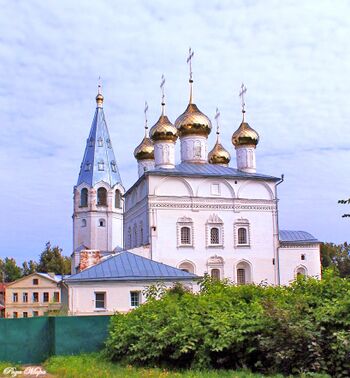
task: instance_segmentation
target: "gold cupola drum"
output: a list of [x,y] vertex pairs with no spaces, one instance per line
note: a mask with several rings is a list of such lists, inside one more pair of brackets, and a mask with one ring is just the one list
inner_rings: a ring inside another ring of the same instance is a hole
[[241,89],[239,96],[241,97],[242,113],[243,116],[242,121],[238,129],[233,133],[232,138],[232,144],[234,145],[236,152],[237,165],[237,169],[249,173],[256,173],[256,165],[255,150],[257,145],[259,141],[259,134],[252,128],[249,125],[245,120],[245,107],[244,96],[247,90],[242,82]]

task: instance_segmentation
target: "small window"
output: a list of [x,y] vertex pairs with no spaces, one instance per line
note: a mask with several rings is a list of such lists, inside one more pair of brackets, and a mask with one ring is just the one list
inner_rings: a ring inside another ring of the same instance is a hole
[[98,309],[105,309],[105,299],[106,293],[104,292],[96,292],[95,295],[95,308]]
[[99,227],[105,227],[105,220],[104,219],[100,219],[99,222]]
[[18,293],[13,293],[13,302],[18,302]]
[[23,301],[23,303],[27,303],[28,301],[28,293],[26,292],[24,292],[22,297]]
[[38,292],[34,292],[33,295],[33,302],[39,302],[39,296]]
[[53,301],[55,302],[59,302],[60,300],[60,293],[58,292],[54,292]]
[[240,285],[244,285],[246,283],[246,279],[245,270],[244,268],[240,268],[238,269],[237,270],[237,283]]
[[218,184],[212,184],[211,187],[211,194],[214,195],[218,195],[216,196],[220,195],[220,185]]
[[94,146],[94,139],[92,138],[90,139],[89,140],[89,146],[92,147]]
[[247,241],[247,229],[242,227],[238,229],[238,244],[242,245],[243,244],[248,244]]
[[138,243],[137,234],[137,227],[135,223],[133,228],[134,236],[134,241],[133,246],[136,247],[137,247]]
[[98,162],[98,170],[100,171],[104,171],[104,163],[102,160]]
[[132,238],[131,227],[129,227],[128,230],[128,247],[131,248],[132,246]]
[[306,260],[306,255],[305,254],[301,254],[301,260]]
[[28,312],[23,312],[23,318],[28,318]]
[[108,148],[112,148],[112,147],[110,139],[107,139],[106,142]]
[[212,269],[211,271],[211,275],[212,279],[216,280],[220,280],[220,270],[218,269]]
[[85,207],[88,206],[88,190],[87,188],[83,188],[81,191],[80,205],[81,207]]
[[87,162],[89,163],[86,163],[84,169],[86,172],[91,170],[91,163]]
[[188,227],[184,226],[186,227],[181,227],[181,244],[184,245],[190,245],[191,243],[191,231],[190,227]]
[[210,229],[210,241],[212,245],[218,245],[220,241],[219,238],[219,229],[216,227],[214,227]]
[[97,205],[100,206],[107,206],[107,190],[105,188],[101,187],[97,189]]
[[86,219],[82,219],[82,227],[86,227],[87,224]]
[[113,161],[112,160],[111,165],[112,172],[117,172],[117,168],[116,163],[117,162]]
[[44,292],[43,295],[43,302],[49,302],[49,293],[48,292]]
[[38,317],[39,316],[39,312],[37,311],[33,311],[33,317]]
[[115,193],[115,208],[119,208],[123,207],[121,205],[121,194],[119,190],[116,190]]
[[140,292],[138,291],[131,291],[130,294],[131,307],[138,307],[140,304]]
[[13,312],[13,318],[18,318],[18,312]]
[[103,147],[103,139],[100,137],[98,140],[98,147]]
[[38,285],[39,283],[37,278],[34,278],[33,281],[33,285]]

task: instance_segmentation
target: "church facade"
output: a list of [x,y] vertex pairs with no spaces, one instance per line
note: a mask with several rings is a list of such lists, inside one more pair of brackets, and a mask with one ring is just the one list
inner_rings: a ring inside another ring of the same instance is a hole
[[[260,136],[245,120],[244,94],[246,90],[242,85],[242,122],[231,137],[236,157],[236,167],[230,166],[230,154],[220,141],[219,112],[215,118],[217,138],[214,147],[208,152],[208,137],[213,127],[210,119],[202,113],[194,102],[192,92],[193,80],[190,72],[190,99],[186,109],[173,124],[166,115],[164,90],[162,98],[162,111],[158,120],[149,131],[146,120],[144,137],[133,153],[137,161],[139,178],[129,189],[124,189],[119,173],[103,110],[103,97],[100,90],[96,98],[97,106],[79,175],[77,184],[74,188],[74,212],[73,216],[74,246],[72,262],[72,273],[77,273],[124,250],[151,260],[200,276],[208,274],[217,279],[227,278],[238,284],[265,282],[272,285],[289,284],[299,274],[321,277],[319,241],[305,231],[279,231],[277,187],[284,179],[258,173],[256,169],[256,149]],[[176,148],[180,148],[181,162],[175,162]]]

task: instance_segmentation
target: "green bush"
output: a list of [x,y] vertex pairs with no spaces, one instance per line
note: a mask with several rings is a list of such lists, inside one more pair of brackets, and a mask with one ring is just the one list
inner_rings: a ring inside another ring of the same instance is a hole
[[[135,365],[207,369],[246,369],[263,373],[299,374],[306,373],[327,373],[336,377],[350,377],[350,281],[326,271],[322,281],[312,278],[300,278],[288,287],[275,287],[263,285],[251,285],[237,286],[225,281],[213,281],[206,277],[201,284],[201,293],[193,294],[180,288],[178,283],[174,289],[164,292],[160,299],[151,294],[147,303],[126,314],[116,314],[111,321],[109,337],[106,344],[106,354],[112,360]],[[152,293],[157,291],[153,286]]]

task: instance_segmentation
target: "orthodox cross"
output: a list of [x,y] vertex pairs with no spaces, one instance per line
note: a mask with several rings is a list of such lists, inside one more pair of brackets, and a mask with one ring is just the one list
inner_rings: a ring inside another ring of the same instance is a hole
[[99,75],[98,82],[98,94],[103,94],[101,93],[102,91],[101,76],[100,77]]
[[165,82],[165,78],[164,73],[161,78],[161,82],[160,86],[162,94],[162,104],[161,102],[162,108],[162,114],[164,115],[165,98],[164,88]]
[[215,133],[219,134],[219,121],[220,113],[218,108],[216,108],[215,121],[216,119],[217,127],[217,132]]
[[243,83],[242,83],[240,92],[239,93],[239,97],[241,97],[241,100],[242,112],[245,113],[245,105],[244,96],[247,91],[247,89]]
[[148,126],[147,114],[148,108],[148,104],[146,100],[145,102],[144,114],[145,116],[145,129],[147,132]]
[[189,49],[189,54],[187,59],[187,63],[189,64],[190,77],[190,81],[192,81],[192,59],[194,55],[194,51],[190,48]]

